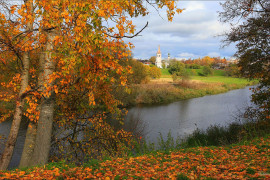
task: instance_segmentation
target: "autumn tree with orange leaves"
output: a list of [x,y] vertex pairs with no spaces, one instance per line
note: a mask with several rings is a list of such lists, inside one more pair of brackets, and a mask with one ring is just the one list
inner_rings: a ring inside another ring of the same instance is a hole
[[[121,66],[118,62],[129,57],[132,44],[125,45],[122,38],[132,38],[139,34],[147,25],[136,31],[135,26],[130,19],[139,16],[147,16],[146,4],[161,8],[166,7],[169,22],[177,11],[179,13],[183,10],[177,9],[174,1],[164,0],[155,1],[131,0],[85,0],[81,1],[75,0],[26,0],[17,4],[8,1],[1,1],[0,25],[0,67],[5,73],[1,75],[1,91],[0,96],[1,102],[1,123],[9,117],[13,117],[10,133],[0,160],[0,170],[6,170],[12,156],[22,116],[26,116],[29,121],[24,148],[20,164],[21,167],[45,164],[48,160],[51,143],[53,122],[57,124],[61,130],[74,131],[73,136],[77,136],[78,124],[85,128],[81,136],[93,140],[88,142],[98,141],[103,145],[102,149],[96,150],[100,153],[105,150],[112,151],[108,144],[120,151],[123,146],[122,140],[130,136],[122,130],[115,131],[108,121],[107,114],[118,114],[122,112],[116,107],[121,103],[112,96],[113,87],[120,85],[125,86],[126,76],[131,68]],[[97,147],[80,141],[74,141],[74,137],[67,136],[66,141],[73,145],[67,151],[72,151],[77,148],[82,148],[82,152]],[[7,108],[11,103],[13,108]],[[116,79],[113,75],[117,75]]]

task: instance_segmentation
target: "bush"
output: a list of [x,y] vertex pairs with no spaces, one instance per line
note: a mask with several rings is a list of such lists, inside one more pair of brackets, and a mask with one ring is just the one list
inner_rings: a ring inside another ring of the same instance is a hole
[[212,75],[213,73],[213,68],[212,70],[210,66],[204,66],[202,70],[202,74],[205,76]]
[[148,69],[148,75],[151,77],[149,78],[157,79],[161,77],[161,69],[155,66],[151,67]]
[[239,67],[235,64],[231,64],[225,68],[225,75],[227,76],[236,77],[240,77],[240,72]]
[[132,59],[128,59],[130,60],[127,60],[127,66],[131,66],[132,70],[132,74],[128,74],[127,79],[129,84],[136,84],[145,83],[149,81],[148,71],[147,69],[148,67],[144,65],[140,62]]
[[191,71],[191,75],[195,76],[196,74],[197,76],[197,73],[195,69],[192,69]]
[[186,64],[185,67],[189,69],[200,69],[200,65],[196,64]]
[[178,77],[175,72],[174,74],[173,72],[172,76],[173,82],[176,82],[178,78]]
[[175,60],[176,61],[171,61],[169,67],[169,72],[172,74],[176,73],[179,77],[180,76],[186,71],[185,68],[185,64]]
[[205,131],[200,130],[198,129],[194,131],[192,135],[187,138],[182,145],[185,147],[208,146],[215,146],[226,145],[240,142],[244,140],[249,140],[255,137],[262,137],[270,133],[270,121],[262,117],[260,112],[256,109],[248,107],[244,113],[239,113],[235,118],[239,123],[231,123],[228,127],[216,126],[211,126]]

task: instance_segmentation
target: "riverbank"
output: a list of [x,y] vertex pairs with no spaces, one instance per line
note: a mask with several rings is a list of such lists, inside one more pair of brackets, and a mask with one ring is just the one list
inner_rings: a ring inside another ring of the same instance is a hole
[[17,170],[2,172],[0,172],[0,179],[88,179],[143,179],[147,178],[158,179],[265,179],[270,178],[270,171],[269,167],[270,161],[269,157],[270,153],[269,149],[270,145],[270,135],[260,138],[256,138],[250,141],[244,141],[238,144],[219,147],[201,147],[180,149],[168,152],[158,152],[136,157],[115,158],[104,161],[100,161],[94,160],[83,166],[77,167],[77,166],[65,164],[64,162],[47,164],[46,166],[33,168],[25,170]]
[[144,84],[132,85],[129,87],[131,91],[127,92],[122,91],[116,95],[119,99],[123,102],[124,106],[134,106],[140,104],[145,104],[149,105],[158,104],[163,104],[172,102],[182,100],[200,97],[207,95],[213,95],[217,94],[224,93],[231,90],[243,88],[247,86],[255,85],[258,82],[254,81],[248,81],[247,79],[227,77],[223,76],[214,76],[206,77],[196,76],[192,76],[191,79],[183,81],[179,80],[175,82],[170,78],[162,78],[150,81],[148,84]]

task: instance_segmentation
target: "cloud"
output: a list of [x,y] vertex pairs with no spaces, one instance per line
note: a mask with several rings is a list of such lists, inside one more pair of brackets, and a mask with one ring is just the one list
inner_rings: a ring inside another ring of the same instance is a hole
[[218,52],[211,52],[207,54],[207,56],[214,57],[219,57],[220,55],[220,53]]
[[147,59],[155,55],[158,45],[161,45],[162,56],[165,57],[169,52],[172,57],[183,57],[192,58],[203,57],[207,55],[216,56],[229,57],[233,55],[235,51],[235,47],[234,45],[227,47],[224,49],[220,49],[221,45],[220,41],[222,38],[216,36],[224,33],[225,31],[229,29],[229,25],[225,24],[221,24],[218,20],[218,15],[216,11],[221,9],[218,1],[194,1],[190,2],[184,1],[180,1],[179,4],[181,8],[185,8],[187,9],[180,14],[175,16],[173,22],[167,22],[166,17],[166,9],[160,10],[158,14],[156,10],[149,8],[150,12],[150,16],[132,20],[137,26],[138,31],[144,26],[147,21],[149,22],[149,26],[140,34],[142,35],[132,39],[126,39],[126,43],[130,41],[136,46],[133,50],[134,57],[145,58]]
[[185,52],[186,53],[182,53],[177,56],[181,57],[194,57],[195,55],[194,54]]
[[197,0],[197,2],[193,1],[194,2],[188,2],[186,6],[184,6],[185,10],[187,11],[191,11],[204,10],[206,8],[204,4],[202,2],[198,2]]

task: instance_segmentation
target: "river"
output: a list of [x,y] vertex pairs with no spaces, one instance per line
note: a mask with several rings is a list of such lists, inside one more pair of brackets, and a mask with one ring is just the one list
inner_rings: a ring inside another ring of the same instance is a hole
[[[221,125],[227,125],[235,120],[232,116],[240,109],[250,103],[250,98],[251,92],[247,86],[247,88],[230,91],[226,93],[185,100],[163,105],[136,107],[130,109],[127,115],[126,121],[130,121],[134,117],[140,119],[139,128],[144,127],[144,136],[148,142],[156,142],[160,132],[164,138],[170,131],[174,139],[178,137],[183,138],[192,133],[196,128],[205,129],[214,124]],[[15,148],[14,154],[10,163],[9,168],[13,168],[18,166],[23,147],[27,125],[23,123],[20,128],[19,135]],[[7,138],[11,124],[11,121],[7,121],[0,124],[0,134],[4,134]],[[0,153],[3,149],[3,144],[0,144]]]
[[172,137],[182,139],[193,132],[197,128],[204,130],[213,125],[217,125],[226,126],[232,122],[237,121],[233,117],[242,109],[247,106],[251,104],[250,100],[252,92],[248,89],[251,87],[245,87],[247,88],[234,90],[222,94],[205,96],[203,97],[185,100],[180,101],[164,105],[136,107],[130,109],[127,115],[127,120],[134,118],[139,119],[141,123],[144,123],[144,136],[148,142],[156,142],[158,138],[160,133],[164,138],[171,132]]

